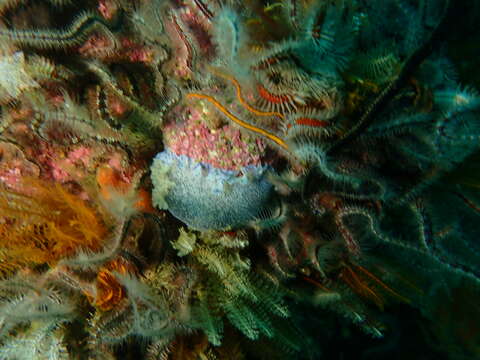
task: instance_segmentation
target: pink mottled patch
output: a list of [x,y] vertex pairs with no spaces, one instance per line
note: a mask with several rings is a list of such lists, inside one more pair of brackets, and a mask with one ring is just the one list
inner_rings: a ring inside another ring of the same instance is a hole
[[154,59],[154,55],[153,51],[149,48],[137,43],[132,41],[133,40],[126,38],[122,38],[121,43],[122,47],[121,52],[125,54],[126,59],[132,62],[136,62],[151,63]]
[[12,188],[17,189],[21,182],[22,178],[27,177],[38,177],[40,172],[38,167],[34,164],[26,159],[22,151],[16,146],[10,143],[4,142],[0,142],[0,182]]
[[85,174],[85,168],[89,165],[91,158],[92,150],[84,146],[78,146],[65,153],[60,149],[45,143],[41,147],[41,152],[38,154],[37,159],[41,164],[43,169],[47,170],[46,174],[49,174],[52,179],[61,183],[76,179],[84,178]]
[[84,146],[81,146],[69,152],[67,156],[67,161],[68,161],[72,163],[81,162],[84,166],[88,166],[90,156],[92,152],[92,150]]
[[41,170],[41,177],[47,180],[51,180],[62,183],[72,181],[77,181],[84,178],[90,172],[92,172],[94,167],[97,162],[96,159],[101,153],[101,149],[95,149],[82,145],[76,145],[68,148],[58,145],[49,143],[37,138],[32,138],[32,143],[35,145],[26,149],[25,154],[29,159],[33,159]]
[[119,153],[115,153],[111,155],[111,156],[108,160],[108,165],[112,168],[118,171],[121,171],[122,169],[123,156]]
[[190,116],[184,124],[169,124],[164,129],[164,136],[167,147],[173,152],[178,155],[185,155],[199,162],[207,163],[219,169],[232,170],[239,170],[244,167],[250,165],[261,165],[261,161],[265,148],[264,143],[259,139],[241,132],[240,130],[229,124],[220,126],[216,128],[209,128],[206,123],[202,119],[203,114],[193,109]]

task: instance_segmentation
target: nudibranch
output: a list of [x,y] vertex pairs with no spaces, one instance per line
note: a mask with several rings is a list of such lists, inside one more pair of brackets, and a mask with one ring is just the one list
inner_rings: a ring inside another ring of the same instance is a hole
[[[151,169],[153,186],[153,200],[156,207],[166,209],[177,218],[193,229],[201,230],[214,229],[218,230],[236,228],[244,225],[257,217],[268,208],[273,196],[273,186],[267,179],[269,168],[260,162],[266,146],[261,140],[251,135],[243,133],[232,125],[218,122],[213,111],[203,106],[202,110],[189,109],[190,114],[185,123],[166,126],[163,132],[166,149],[155,157]],[[206,105],[200,102],[200,106]]]

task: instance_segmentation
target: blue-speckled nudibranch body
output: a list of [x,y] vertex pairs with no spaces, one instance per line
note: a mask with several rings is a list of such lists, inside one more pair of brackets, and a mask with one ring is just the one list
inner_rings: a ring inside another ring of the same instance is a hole
[[[152,181],[155,188],[153,194],[155,203],[156,189],[163,187],[164,178],[156,175],[167,172],[168,181],[172,184],[165,196],[165,200],[168,210],[177,218],[185,223],[190,227],[198,230],[235,228],[245,224],[256,217],[267,207],[273,192],[273,186],[266,180],[267,168],[259,166],[248,166],[239,171],[217,169],[208,164],[197,162],[183,155],[177,155],[170,151],[166,150],[155,157],[152,167]],[[168,167],[168,171],[161,171]]]

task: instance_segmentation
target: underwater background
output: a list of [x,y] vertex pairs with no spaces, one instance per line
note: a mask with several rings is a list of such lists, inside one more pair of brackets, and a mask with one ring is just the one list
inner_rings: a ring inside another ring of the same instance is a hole
[[0,360],[59,359],[413,359],[480,359],[480,142],[480,0],[2,0],[0,12]]

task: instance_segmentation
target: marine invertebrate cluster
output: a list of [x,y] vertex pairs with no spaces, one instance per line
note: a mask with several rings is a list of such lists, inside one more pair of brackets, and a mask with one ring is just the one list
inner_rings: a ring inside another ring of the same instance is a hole
[[[261,214],[269,205],[273,198],[272,186],[267,180],[268,168],[260,163],[264,148],[262,141],[242,133],[230,125],[215,126],[215,116],[208,112],[199,114],[194,110],[184,125],[167,125],[163,132],[166,150],[155,157],[152,167],[153,197],[154,204],[163,209],[167,209],[174,215],[192,228],[200,230],[237,228],[243,226]],[[206,125],[206,121],[210,121],[210,128]]]
[[[13,0],[0,3],[0,105],[1,109],[0,140],[0,359],[120,358],[173,359],[222,359],[265,358],[316,359],[332,351],[332,340],[358,327],[370,338],[396,340],[394,314],[416,314],[433,336],[456,350],[449,353],[452,359],[479,357],[478,336],[469,338],[460,331],[463,322],[478,330],[466,314],[479,312],[462,298],[475,302],[480,296],[478,227],[476,221],[479,213],[478,174],[480,95],[473,85],[463,85],[445,50],[459,3],[452,0],[310,0],[240,1],[228,0],[51,0],[44,2]],[[465,307],[454,321],[449,314],[460,303]]]

